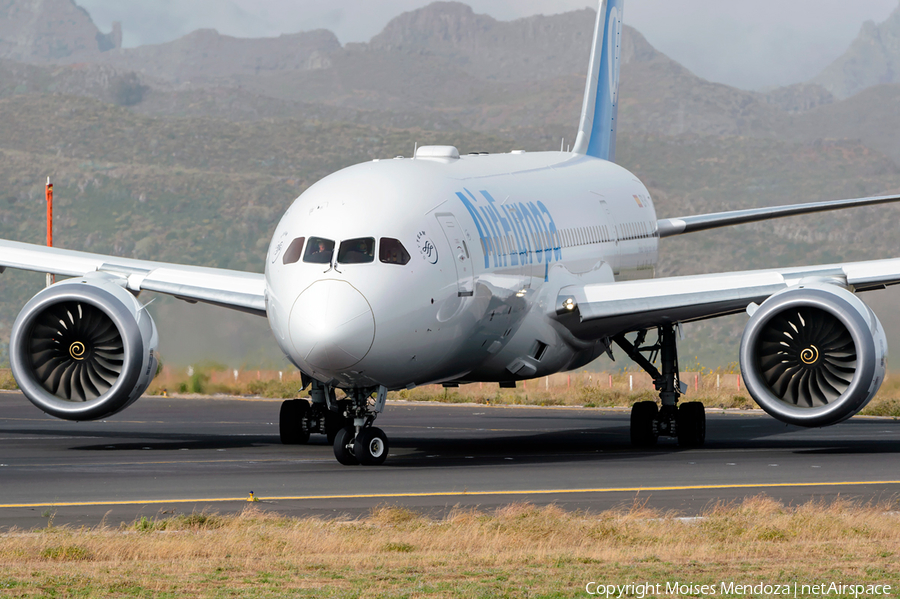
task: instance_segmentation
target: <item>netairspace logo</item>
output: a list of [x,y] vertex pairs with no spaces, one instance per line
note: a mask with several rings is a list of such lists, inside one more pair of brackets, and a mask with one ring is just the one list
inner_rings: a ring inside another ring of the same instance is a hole
[[691,583],[672,582],[662,583],[633,583],[618,585],[592,581],[586,584],[585,590],[588,595],[605,597],[607,599],[621,599],[625,597],[634,597],[641,599],[652,595],[693,596],[717,596],[752,595],[797,597],[802,596],[846,596],[859,597],[886,596],[891,594],[892,585],[878,584],[850,584],[839,582],[823,582],[812,584],[793,583],[779,584],[758,583],[754,584],[745,584],[730,582],[700,585]]

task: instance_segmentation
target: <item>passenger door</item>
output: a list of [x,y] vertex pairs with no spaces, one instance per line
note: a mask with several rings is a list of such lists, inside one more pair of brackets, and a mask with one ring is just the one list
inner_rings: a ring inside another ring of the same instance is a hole
[[454,215],[447,213],[438,213],[436,217],[445,235],[449,245],[456,270],[458,286],[458,296],[463,297],[469,297],[473,295],[474,283],[474,275],[471,256],[462,231]]

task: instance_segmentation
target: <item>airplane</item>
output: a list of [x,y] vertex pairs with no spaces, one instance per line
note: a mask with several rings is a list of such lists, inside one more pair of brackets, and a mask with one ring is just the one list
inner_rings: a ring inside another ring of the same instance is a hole
[[631,410],[630,437],[636,447],[653,446],[660,437],[676,438],[680,446],[698,447],[704,444],[706,427],[703,403],[681,401],[687,387],[679,378],[677,338],[682,323],[747,311],[749,318],[740,343],[740,364],[747,390],[762,409],[783,422],[812,428],[836,424],[859,412],[877,392],[885,376],[887,342],[878,318],[856,293],[900,283],[900,259],[654,278],[661,239],[716,228],[804,214],[900,201],[900,196],[869,197],[659,219],[647,186],[615,161],[623,0],[600,0],[577,138],[570,151],[461,155],[455,146],[420,146],[412,157],[370,161],[340,170],[309,187],[283,215],[268,246],[264,274],[124,258],[0,240],[0,270],[15,268],[71,277],[44,288],[23,307],[12,328],[9,349],[12,372],[25,397],[47,414],[72,421],[104,419],[128,407],[147,389],[157,370],[158,331],[138,295],[144,290],[265,316],[278,346],[301,373],[310,398],[284,401],[278,428],[283,444],[304,444],[312,434],[326,434],[341,465],[379,465],[389,456],[389,439],[374,423],[390,391],[425,385],[494,382],[509,388],[519,381],[579,368],[616,347],[652,376],[660,401],[638,401]]

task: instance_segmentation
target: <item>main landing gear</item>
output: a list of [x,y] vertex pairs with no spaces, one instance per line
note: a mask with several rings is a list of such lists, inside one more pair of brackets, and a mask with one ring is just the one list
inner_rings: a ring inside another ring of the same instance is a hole
[[[326,434],[329,443],[333,444],[335,457],[342,465],[381,465],[388,456],[389,446],[385,432],[372,425],[379,412],[383,411],[387,390],[383,387],[352,390],[347,397],[337,401],[334,388],[312,380],[310,394],[311,402],[301,399],[288,400],[282,403],[279,422],[281,441],[285,444],[304,444],[308,442],[311,433]],[[370,402],[371,395],[375,395],[374,403]]]
[[[678,405],[679,397],[686,392],[687,386],[679,380],[675,325],[665,325],[658,328],[658,339],[655,345],[643,347],[647,331],[640,331],[633,344],[622,334],[614,337],[614,341],[653,378],[655,387],[659,392],[662,408],[658,407],[655,401],[636,402],[632,408],[630,428],[632,444],[638,447],[650,447],[656,445],[659,436],[677,438],[680,447],[699,447],[704,444],[706,431],[705,410],[702,402],[689,402]],[[657,355],[661,357],[662,373],[653,364]],[[650,358],[645,357],[642,353],[650,353]]]

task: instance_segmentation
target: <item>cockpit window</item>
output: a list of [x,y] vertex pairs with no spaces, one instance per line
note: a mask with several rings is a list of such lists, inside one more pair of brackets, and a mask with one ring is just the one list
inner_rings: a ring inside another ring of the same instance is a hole
[[300,258],[305,240],[305,237],[299,237],[294,239],[285,251],[283,255],[283,264],[289,264],[296,263]]
[[341,242],[338,254],[338,262],[342,264],[346,264],[369,263],[374,261],[375,238],[358,238],[356,239],[346,240]]
[[410,256],[400,241],[392,238],[381,238],[380,244],[379,259],[382,263],[404,265],[410,261]]
[[304,257],[303,261],[307,263],[313,263],[326,264],[331,262],[334,250],[334,241],[322,238],[314,237],[310,237]]

